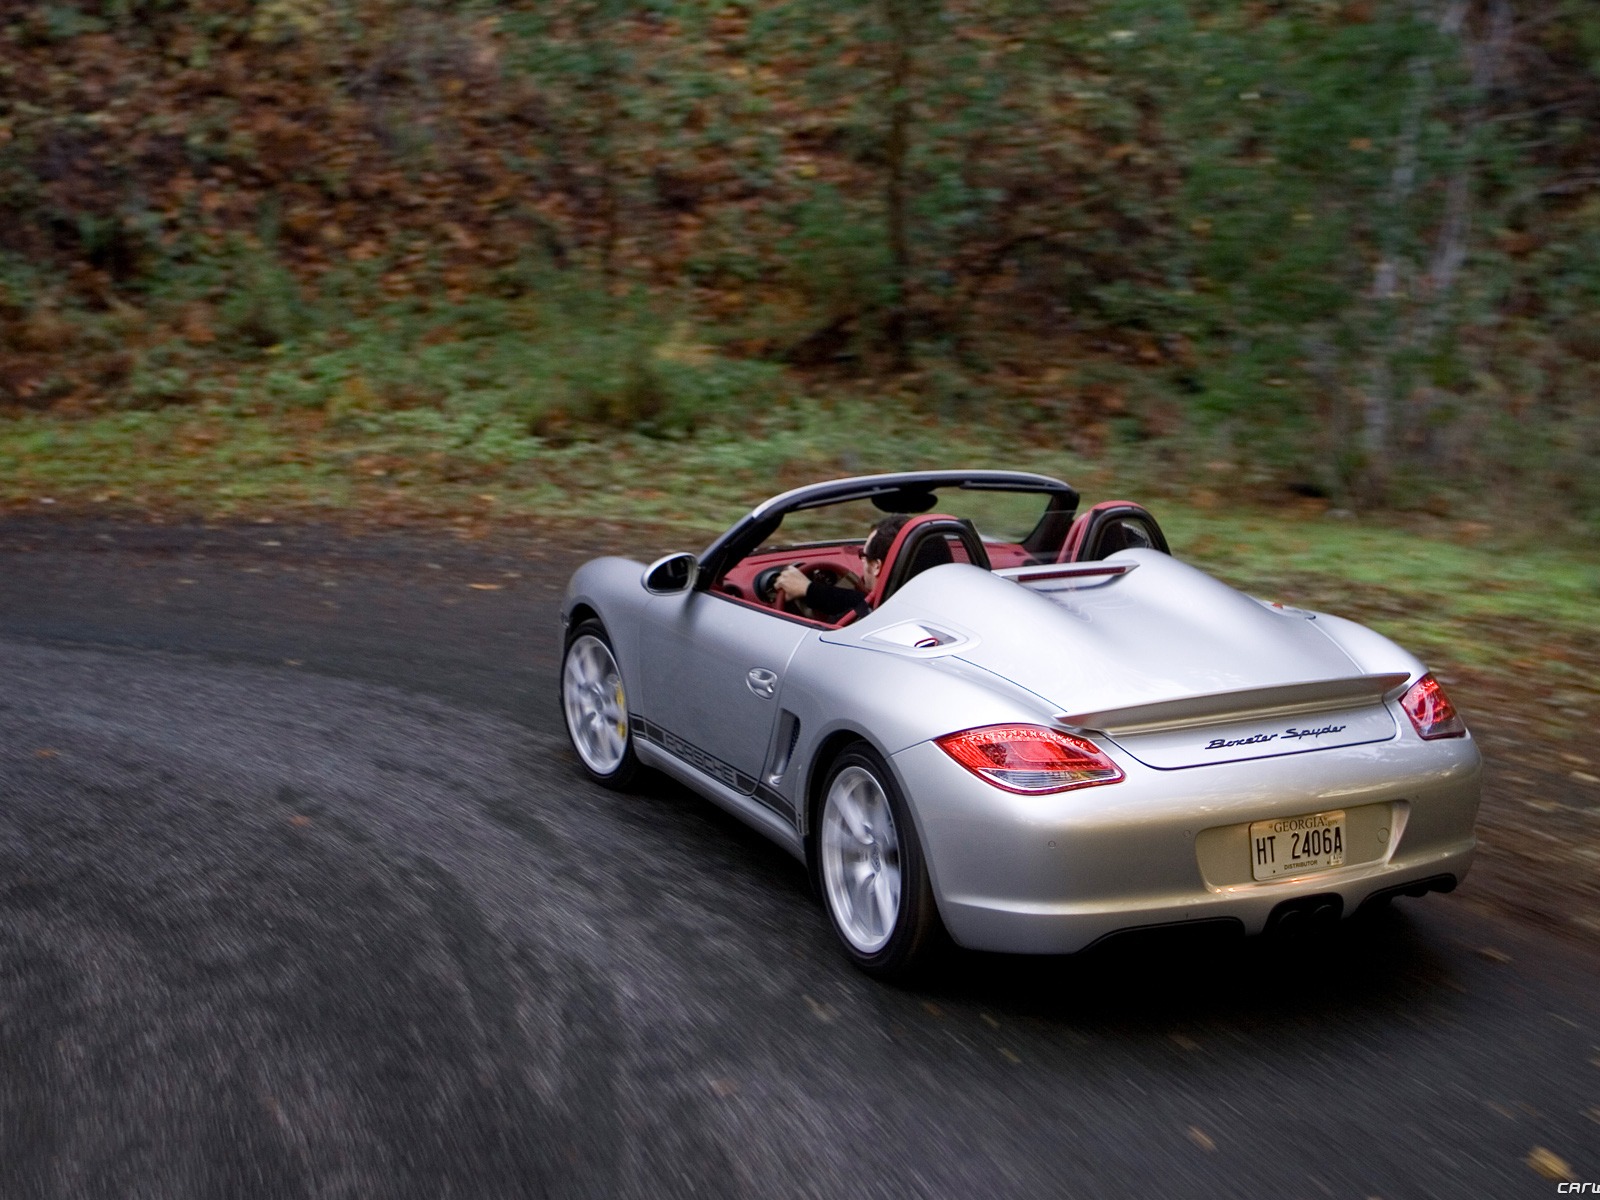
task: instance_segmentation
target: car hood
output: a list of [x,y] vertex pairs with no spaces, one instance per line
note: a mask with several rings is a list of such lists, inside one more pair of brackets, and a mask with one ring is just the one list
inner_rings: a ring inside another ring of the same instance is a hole
[[[937,567],[913,579],[868,619],[823,636],[828,640],[930,658],[954,656],[1010,681],[1047,700],[1075,725],[1137,734],[1162,726],[1260,721],[1261,713],[1304,714],[1372,705],[1404,678],[1404,671],[1372,677],[1319,628],[1313,614],[1268,606],[1171,557],[1150,550],[1120,552],[1103,566],[1128,566],[1126,573],[1018,581],[961,563]],[[1360,740],[1394,736],[1387,719],[1364,725]],[[1223,758],[1245,757],[1268,751],[1249,748],[1229,747]],[[1326,735],[1300,750],[1340,744],[1338,735]]]

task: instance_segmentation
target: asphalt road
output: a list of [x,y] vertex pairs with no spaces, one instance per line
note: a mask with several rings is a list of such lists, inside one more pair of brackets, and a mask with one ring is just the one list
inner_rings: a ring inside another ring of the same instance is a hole
[[1369,926],[1298,946],[1150,939],[1065,961],[959,955],[917,989],[886,988],[854,972],[835,949],[800,867],[706,803],[665,782],[622,797],[584,783],[567,751],[555,705],[554,607],[578,550],[528,536],[489,542],[264,526],[208,530],[19,520],[0,521],[0,1197],[532,1197],[536,1196],[1507,1197],[1556,1195],[1556,1175],[1600,1182],[1600,959],[1588,945],[1496,917],[1466,894],[1407,902]]

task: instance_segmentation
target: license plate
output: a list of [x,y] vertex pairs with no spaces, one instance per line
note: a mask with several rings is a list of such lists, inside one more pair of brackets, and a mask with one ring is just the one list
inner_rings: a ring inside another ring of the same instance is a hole
[[1259,881],[1343,866],[1345,855],[1345,811],[1336,811],[1256,822],[1249,827],[1253,879]]

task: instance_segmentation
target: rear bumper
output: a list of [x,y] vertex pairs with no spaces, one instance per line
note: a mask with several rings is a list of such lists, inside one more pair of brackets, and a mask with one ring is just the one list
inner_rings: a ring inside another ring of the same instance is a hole
[[[1481,785],[1481,762],[1470,738],[1435,743],[1401,737],[1389,742],[1286,757],[1168,771],[1153,770],[1108,746],[1128,777],[1121,783],[1036,798],[1000,792],[964,770],[930,742],[911,747],[891,760],[912,806],[942,918],[953,939],[968,948],[1025,953],[1068,953],[1127,929],[1219,920],[1236,922],[1249,934],[1263,931],[1286,900],[1335,894],[1345,915],[1382,893],[1396,894],[1465,877],[1477,846],[1473,829]],[[1351,842],[1344,866],[1259,883],[1251,877],[1248,832],[1251,821],[1344,810]]]

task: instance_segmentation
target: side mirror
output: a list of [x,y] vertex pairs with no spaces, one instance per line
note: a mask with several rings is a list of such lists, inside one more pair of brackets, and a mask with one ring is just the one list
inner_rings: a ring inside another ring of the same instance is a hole
[[656,595],[668,595],[680,593],[689,589],[696,579],[698,564],[696,557],[692,554],[684,552],[669,555],[658,560],[646,569],[642,580],[645,590]]

